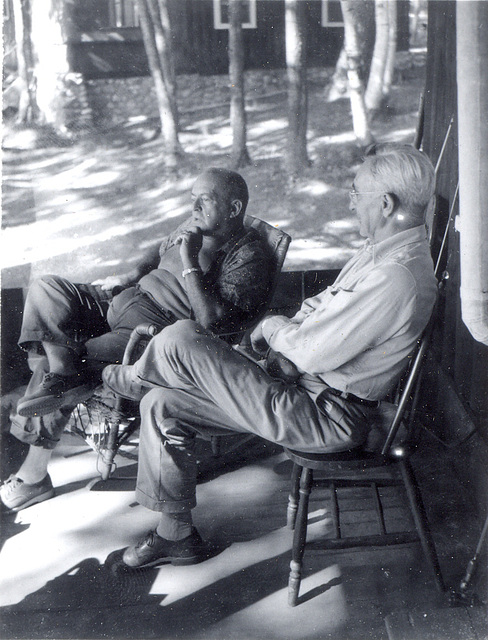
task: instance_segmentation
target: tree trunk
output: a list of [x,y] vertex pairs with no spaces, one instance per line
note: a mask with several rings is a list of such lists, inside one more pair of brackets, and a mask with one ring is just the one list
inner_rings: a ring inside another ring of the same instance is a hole
[[64,0],[31,0],[32,8],[32,38],[34,50],[34,73],[36,77],[36,98],[41,114],[43,122],[54,127],[58,133],[66,133],[68,122],[67,106],[69,100],[67,86],[67,77],[70,72],[68,57],[67,39],[65,31],[66,13],[66,4]]
[[383,91],[383,84],[389,47],[389,0],[376,0],[375,7],[376,36],[371,67],[367,87],[365,93],[365,104],[368,111],[376,111],[381,108],[384,94]]
[[14,0],[13,5],[16,37],[19,83],[21,88],[18,117],[18,123],[44,124],[57,133],[65,134],[68,127],[68,106],[70,98],[67,80],[69,68],[65,29],[65,2],[61,0]]
[[364,87],[359,73],[360,65],[360,54],[358,46],[357,37],[354,18],[354,14],[351,8],[352,0],[341,0],[341,5],[344,21],[344,29],[345,47],[348,64],[348,81],[354,133],[361,146],[367,146],[373,142],[373,137],[370,130],[364,99]]
[[[360,57],[360,62],[359,73],[362,80],[368,76],[373,49],[375,29],[374,0],[363,0],[351,3],[350,10],[354,15],[356,29],[357,41]],[[326,89],[326,98],[329,102],[346,97],[348,94],[348,81],[347,77],[348,67],[346,51],[343,45],[337,61],[335,70],[331,80]]]
[[167,166],[177,166],[178,157],[184,154],[178,138],[178,121],[176,99],[176,85],[170,40],[169,19],[166,0],[137,0],[140,24],[149,66],[153,80],[156,94],[163,138],[165,146],[165,162]]
[[231,163],[234,170],[251,163],[247,148],[247,133],[244,82],[244,57],[242,23],[242,0],[230,0],[229,5],[229,20],[230,24],[229,35],[229,74],[231,99],[230,112],[230,117],[233,139],[232,144]]
[[388,50],[383,82],[383,95],[385,100],[389,96],[393,82],[395,66],[397,43],[397,26],[398,22],[397,13],[397,6],[396,2],[392,0],[388,0],[389,26],[389,33]]
[[35,80],[33,73],[34,68],[32,47],[31,10],[31,4],[30,0],[13,0],[13,8],[17,57],[17,68],[19,80],[19,106],[17,118],[18,123],[36,122],[39,117],[39,110],[36,99]]
[[306,66],[306,13],[309,4],[303,0],[285,0],[285,28],[286,58],[288,85],[288,118],[289,122],[288,141],[286,160],[287,171],[291,177],[299,175],[305,167],[310,166],[310,162],[307,152],[307,122],[308,112]]

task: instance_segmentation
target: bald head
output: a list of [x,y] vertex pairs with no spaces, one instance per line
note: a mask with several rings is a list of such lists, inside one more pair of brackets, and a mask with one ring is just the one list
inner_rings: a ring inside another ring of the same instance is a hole
[[249,193],[247,184],[243,177],[238,173],[227,169],[212,167],[203,172],[202,176],[207,176],[213,178],[222,189],[229,204],[234,200],[239,200],[242,205],[240,215],[241,218],[245,213],[249,199]]

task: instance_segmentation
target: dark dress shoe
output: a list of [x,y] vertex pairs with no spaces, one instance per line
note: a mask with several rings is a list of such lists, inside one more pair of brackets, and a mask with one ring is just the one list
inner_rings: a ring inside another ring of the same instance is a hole
[[204,560],[208,557],[208,548],[200,536],[197,530],[193,528],[192,533],[184,539],[177,541],[170,541],[160,536],[154,531],[149,532],[144,539],[140,541],[134,546],[127,548],[123,554],[122,561],[126,566],[133,568],[147,568],[169,563],[173,565],[188,565],[195,564]]

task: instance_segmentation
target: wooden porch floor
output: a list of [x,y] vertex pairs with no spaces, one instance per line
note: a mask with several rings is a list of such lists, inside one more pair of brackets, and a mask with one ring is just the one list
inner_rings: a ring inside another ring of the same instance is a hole
[[[136,504],[133,496],[135,464],[129,460],[119,459],[118,480],[92,486],[96,473],[96,456],[79,437],[66,434],[56,450],[51,474],[58,493],[54,499],[2,519],[0,560],[1,638],[144,638],[221,640],[296,639],[365,640],[485,640],[488,636],[488,618],[483,605],[450,607],[447,599],[438,593],[417,543],[382,549],[307,553],[299,607],[289,608],[286,593],[292,534],[284,525],[291,464],[280,451],[256,441],[244,445],[239,452],[214,460],[203,450],[195,521],[202,535],[215,543],[220,552],[204,563],[189,567],[165,567],[133,573],[113,572],[103,562],[112,551],[133,543],[157,522],[157,516]],[[480,531],[464,489],[453,474],[449,461],[450,452],[431,442],[414,459],[446,582],[457,587],[473,554]],[[374,516],[360,489],[349,489],[346,497],[348,523],[369,527]],[[330,522],[327,499],[320,491],[312,495],[310,536],[314,538],[329,534]],[[405,515],[405,499],[394,490],[388,497],[388,511],[393,523]]]

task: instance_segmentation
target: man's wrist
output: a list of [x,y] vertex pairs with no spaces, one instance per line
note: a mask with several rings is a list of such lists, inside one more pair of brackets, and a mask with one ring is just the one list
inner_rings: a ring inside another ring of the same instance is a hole
[[200,267],[190,267],[188,268],[183,269],[182,274],[182,276],[184,279],[189,275],[193,273],[201,274],[201,270]]

